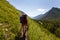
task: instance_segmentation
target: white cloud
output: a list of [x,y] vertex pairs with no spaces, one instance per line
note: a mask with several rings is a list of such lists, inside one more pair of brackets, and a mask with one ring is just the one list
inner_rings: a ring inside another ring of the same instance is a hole
[[46,11],[48,9],[37,9],[37,11],[42,12]]
[[40,14],[44,14],[50,9],[43,9],[39,8],[41,9],[37,9],[37,12]]

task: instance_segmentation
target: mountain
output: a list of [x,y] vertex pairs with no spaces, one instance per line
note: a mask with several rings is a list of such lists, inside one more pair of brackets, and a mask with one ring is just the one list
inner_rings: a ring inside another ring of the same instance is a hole
[[41,19],[43,20],[52,21],[59,21],[60,19],[60,8],[56,8],[54,7],[42,16],[45,16]]
[[[0,40],[8,40],[6,39],[11,40],[15,40],[15,36],[19,34],[20,34],[21,30],[21,24],[19,18],[21,16],[22,12],[18,10],[12,5],[7,1],[5,0],[0,0]],[[60,40],[60,38],[56,37],[54,34],[50,33],[51,32],[41,26],[38,22],[28,17],[27,16],[28,20],[28,24],[29,28],[28,33],[29,40]]]
[[52,7],[49,11],[44,14],[39,15],[33,18],[36,20],[42,20],[53,21],[55,20],[56,21],[60,20],[60,8]]
[[40,15],[33,17],[33,19],[38,20],[40,20],[43,16],[43,14],[40,14]]

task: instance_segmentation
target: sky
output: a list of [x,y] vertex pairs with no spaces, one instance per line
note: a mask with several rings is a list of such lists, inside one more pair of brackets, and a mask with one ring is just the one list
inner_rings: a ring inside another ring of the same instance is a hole
[[60,0],[8,0],[10,3],[11,4],[16,8],[19,10],[20,10],[24,12],[29,16],[33,18],[34,17],[41,14],[44,14],[53,7],[57,7],[60,8]]

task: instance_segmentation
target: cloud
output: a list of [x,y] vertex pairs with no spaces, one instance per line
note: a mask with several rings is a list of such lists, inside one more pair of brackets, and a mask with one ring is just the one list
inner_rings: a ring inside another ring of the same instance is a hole
[[37,12],[40,14],[44,14],[50,9],[43,9],[39,8],[38,10],[37,8]]
[[46,11],[48,9],[37,9],[37,11],[42,12]]

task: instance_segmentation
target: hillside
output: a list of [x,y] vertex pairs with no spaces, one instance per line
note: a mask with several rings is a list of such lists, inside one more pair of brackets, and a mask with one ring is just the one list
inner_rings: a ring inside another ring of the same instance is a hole
[[[4,0],[0,0],[0,40],[4,40],[8,39],[9,40],[14,40],[15,37],[17,33],[19,33],[21,30],[21,25],[19,19],[20,14],[21,16],[21,12],[19,11],[8,2],[9,1]],[[47,29],[43,28],[40,24],[37,23],[39,22],[34,21],[36,20],[30,19],[28,16],[28,22],[29,28],[28,32],[29,40],[60,40],[60,39],[55,36],[54,34],[50,33]],[[9,36],[5,39],[5,36],[7,35]]]

